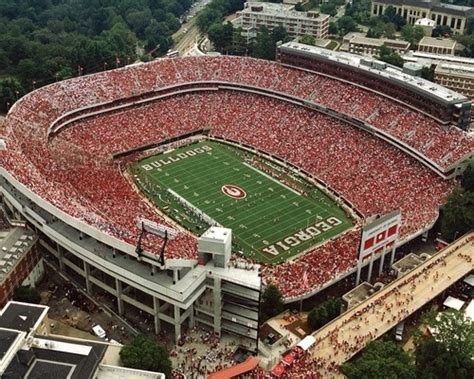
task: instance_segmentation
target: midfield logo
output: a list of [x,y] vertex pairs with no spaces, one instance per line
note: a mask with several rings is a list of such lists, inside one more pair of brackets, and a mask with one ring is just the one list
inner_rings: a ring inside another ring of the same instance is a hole
[[221,187],[221,189],[224,194],[230,197],[235,199],[240,200],[244,199],[247,195],[245,191],[241,188],[235,185],[227,184]]

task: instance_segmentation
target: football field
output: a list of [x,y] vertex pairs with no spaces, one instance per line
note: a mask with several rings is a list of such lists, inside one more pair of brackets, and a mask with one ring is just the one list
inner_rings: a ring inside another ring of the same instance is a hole
[[263,263],[279,263],[352,227],[352,221],[338,205],[318,188],[299,178],[294,177],[280,166],[239,149],[217,142],[206,140],[141,160],[132,167],[136,183],[146,195],[162,211],[195,234],[200,235],[213,223],[232,229],[234,248],[246,256]]

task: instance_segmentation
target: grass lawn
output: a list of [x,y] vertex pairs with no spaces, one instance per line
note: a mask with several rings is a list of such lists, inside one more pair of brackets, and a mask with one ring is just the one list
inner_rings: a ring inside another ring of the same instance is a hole
[[200,235],[213,223],[232,229],[234,247],[245,255],[264,263],[279,263],[298,253],[324,241],[352,227],[352,221],[338,205],[319,189],[298,177],[293,176],[280,166],[239,149],[222,143],[207,140],[144,159],[133,165],[132,170],[137,184],[143,191],[162,211],[195,234]]

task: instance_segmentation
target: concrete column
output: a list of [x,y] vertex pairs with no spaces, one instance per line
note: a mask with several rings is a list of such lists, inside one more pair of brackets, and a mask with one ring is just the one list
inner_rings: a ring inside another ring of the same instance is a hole
[[122,316],[124,312],[124,305],[122,297],[122,284],[120,280],[116,278],[115,280],[116,282],[117,300],[118,315]]
[[460,34],[464,33],[466,21],[466,18],[462,18],[461,21],[461,23],[459,33],[462,33]]
[[60,272],[64,273],[64,261],[63,263],[64,252],[63,248],[58,244],[57,245],[58,258],[59,264],[59,268]]
[[220,337],[221,331],[221,316],[222,312],[221,291],[221,279],[219,278],[214,278],[213,298],[214,310],[214,332],[218,334]]
[[362,268],[362,263],[360,259],[357,264],[356,282],[356,286],[359,285],[360,281],[361,270]]
[[369,269],[367,278],[367,282],[370,282],[372,274],[373,265],[375,253],[372,253],[371,256],[369,265]]
[[396,251],[396,247],[394,247],[391,253],[390,266],[392,266],[393,265]]
[[175,341],[177,344],[181,336],[181,326],[180,321],[181,323],[180,316],[180,309],[179,307],[175,305],[174,308],[174,317],[175,337]]
[[190,308],[191,310],[189,316],[189,328],[194,328],[195,324],[194,313],[194,305],[191,305]]
[[173,270],[173,284],[176,284],[178,281],[178,270]]
[[90,279],[90,265],[85,261],[83,261],[84,277],[85,275],[86,291],[88,295],[91,295],[92,293],[92,289]]
[[155,297],[153,297],[154,317],[154,322],[155,334],[158,334],[161,330],[161,322],[159,318],[160,306],[159,299]]
[[384,262],[385,257],[386,253],[387,253],[385,249],[384,250],[381,256],[380,260],[379,273],[379,277],[382,274]]

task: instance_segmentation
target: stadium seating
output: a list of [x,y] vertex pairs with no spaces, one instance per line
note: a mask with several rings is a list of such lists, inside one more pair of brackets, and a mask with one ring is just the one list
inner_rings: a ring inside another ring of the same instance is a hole
[[[405,238],[431,225],[437,218],[438,207],[453,188],[453,183],[443,180],[414,159],[380,139],[349,125],[308,109],[264,96],[231,90],[209,91],[175,95],[143,105],[131,107],[76,122],[53,137],[48,136],[48,127],[60,116],[81,108],[145,94],[180,83],[217,81],[264,88],[311,100],[361,119],[406,144],[441,165],[448,165],[474,150],[474,141],[455,128],[445,130],[432,119],[381,96],[351,85],[303,71],[286,68],[274,63],[246,58],[228,57],[212,58],[195,58],[162,60],[60,82],[40,89],[19,100],[8,114],[6,125],[9,151],[2,156],[3,166],[17,179],[41,197],[65,212],[112,236],[135,246],[138,234],[135,222],[142,217],[164,224],[170,223],[152,209],[134,189],[123,170],[127,160],[111,160],[111,154],[209,127],[213,136],[247,144],[300,167],[343,197],[364,217],[379,215],[398,209],[402,211],[403,224],[401,234]],[[264,280],[278,284],[286,297],[298,296],[346,272],[355,265],[361,230],[357,224],[355,229],[308,252],[293,262],[263,269]],[[176,240],[171,241],[167,249],[167,258],[196,259],[196,238],[182,231]],[[157,237],[147,236],[143,245],[148,251],[157,252],[161,243]],[[305,280],[298,283],[293,278],[304,275]]]

